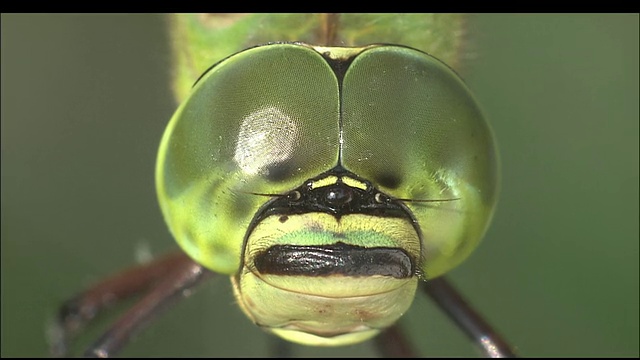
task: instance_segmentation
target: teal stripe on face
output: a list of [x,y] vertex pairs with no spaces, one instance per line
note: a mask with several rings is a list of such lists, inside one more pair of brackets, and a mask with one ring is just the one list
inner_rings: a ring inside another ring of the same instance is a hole
[[275,244],[308,245],[327,245],[341,242],[352,245],[364,247],[395,247],[398,243],[390,236],[373,231],[350,231],[343,233],[310,228],[311,229],[303,229],[285,234],[277,239],[273,239]]

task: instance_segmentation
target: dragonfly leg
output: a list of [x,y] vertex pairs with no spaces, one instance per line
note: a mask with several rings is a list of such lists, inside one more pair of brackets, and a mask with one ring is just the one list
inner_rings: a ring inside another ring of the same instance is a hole
[[268,343],[269,347],[269,357],[274,358],[292,358],[292,343],[281,338],[273,335],[268,335],[269,337]]
[[432,299],[457,325],[465,334],[481,348],[486,356],[494,358],[501,357],[517,357],[511,346],[500,336],[476,310],[472,308],[462,296],[443,276],[425,282],[421,285],[423,289]]
[[388,358],[410,358],[417,357],[415,352],[401,328],[399,324],[394,324],[385,330],[374,339],[376,347],[382,356]]
[[[100,282],[66,302],[61,306],[55,323],[49,334],[50,352],[52,356],[61,357],[66,356],[68,352],[68,343],[73,336],[101,312],[118,302],[149,290],[155,284],[157,289],[162,287],[171,276],[176,281],[174,274],[184,273],[189,269],[193,270],[196,265],[183,252],[176,252],[157,259],[147,264],[136,266],[119,273]],[[154,293],[155,289],[141,301],[142,302]]]

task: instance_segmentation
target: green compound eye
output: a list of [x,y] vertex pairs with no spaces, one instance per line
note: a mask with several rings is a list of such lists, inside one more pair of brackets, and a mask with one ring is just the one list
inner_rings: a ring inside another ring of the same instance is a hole
[[291,341],[314,345],[341,345],[364,341],[395,322],[411,305],[419,278],[435,278],[456,266],[474,250],[486,230],[497,199],[498,161],[492,134],[468,88],[454,72],[438,60],[420,51],[401,46],[375,45],[359,48],[314,47],[303,44],[273,44],[247,49],[216,64],[197,83],[189,96],[172,118],[164,134],[158,155],[156,178],[159,201],[167,224],[179,244],[194,260],[214,271],[231,275],[238,304],[256,324]]
[[344,139],[342,165],[362,177],[370,180],[382,190],[393,197],[405,199],[459,199],[445,202],[406,202],[422,230],[423,261],[422,268],[427,278],[439,276],[457,265],[473,251],[486,230],[496,203],[498,178],[498,161],[492,134],[468,88],[452,70],[436,59],[416,50],[393,46],[382,46],[369,49],[355,58],[345,75],[342,90],[343,135]]

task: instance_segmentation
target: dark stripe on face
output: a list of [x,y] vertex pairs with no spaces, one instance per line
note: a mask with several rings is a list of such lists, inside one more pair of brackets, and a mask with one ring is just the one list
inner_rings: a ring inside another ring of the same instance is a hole
[[286,275],[325,276],[333,275],[356,276],[371,276],[376,275],[389,276],[400,279],[412,277],[415,273],[414,265],[406,251],[399,248],[389,248],[383,247],[367,248],[338,242],[330,245],[306,246],[298,245],[275,245],[258,254],[254,260],[255,267],[262,274]]
[[[274,215],[291,215],[315,212],[327,213],[339,219],[343,216],[351,214],[364,214],[381,217],[405,218],[414,221],[408,208],[400,200],[396,200],[378,190],[369,182],[338,166],[324,173],[315,178],[307,180],[304,184],[286,194],[276,196],[261,207],[254,218],[249,230],[264,218]],[[335,184],[318,187],[313,187],[314,181],[320,181],[329,176],[334,176],[339,178]],[[342,182],[342,177],[347,177],[365,185],[366,189],[350,186]]]

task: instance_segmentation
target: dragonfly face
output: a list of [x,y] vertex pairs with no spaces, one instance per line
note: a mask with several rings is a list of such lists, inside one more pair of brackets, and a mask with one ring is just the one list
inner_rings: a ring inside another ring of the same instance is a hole
[[410,307],[419,278],[436,278],[465,259],[479,242],[491,218],[496,198],[498,164],[492,134],[468,88],[450,68],[427,54],[402,46],[377,45],[355,48],[317,47],[297,43],[265,45],[244,50],[218,63],[202,76],[166,128],[159,151],[156,173],[157,192],[165,220],[180,246],[196,261],[214,271],[231,275],[237,300],[246,315],[258,325],[289,340],[310,345],[344,345],[366,340],[397,320]]
[[354,179],[352,174],[338,168],[307,182],[287,195],[267,202],[254,218],[245,243],[242,269],[238,275],[232,278],[237,299],[246,314],[257,324],[289,340],[314,345],[342,345],[365,340],[396,321],[409,307],[412,302],[418,281],[417,270],[421,252],[419,229],[410,212],[400,201],[393,200],[366,182]]

